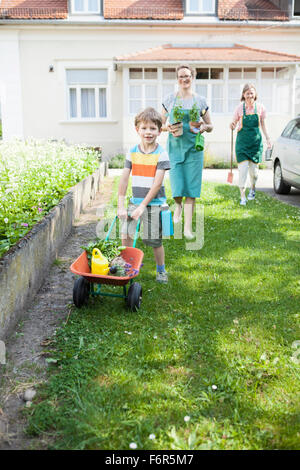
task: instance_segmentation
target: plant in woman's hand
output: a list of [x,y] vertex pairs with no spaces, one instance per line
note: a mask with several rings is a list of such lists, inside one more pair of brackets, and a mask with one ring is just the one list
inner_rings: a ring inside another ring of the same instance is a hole
[[196,103],[195,102],[189,112],[190,121],[193,122],[198,122],[199,120],[199,108],[198,108]]
[[180,122],[182,122],[184,117],[184,113],[182,105],[179,102],[173,109],[173,115],[175,123]]

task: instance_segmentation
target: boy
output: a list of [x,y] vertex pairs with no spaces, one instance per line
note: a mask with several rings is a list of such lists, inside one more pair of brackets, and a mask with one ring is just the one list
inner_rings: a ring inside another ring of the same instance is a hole
[[[118,217],[125,222],[121,228],[123,245],[132,246],[132,242],[137,222],[140,217],[143,222],[143,242],[147,245],[153,247],[157,273],[156,278],[157,282],[168,283],[168,278],[165,268],[164,248],[162,242],[161,215],[160,217],[161,206],[166,203],[166,197],[163,182],[165,171],[171,168],[168,156],[166,152],[156,141],[161,132],[162,124],[162,116],[153,108],[147,108],[135,117],[135,127],[140,139],[140,143],[131,148],[126,157],[125,164],[119,185],[118,198]],[[132,171],[132,192],[133,196],[128,207],[128,214],[125,205],[125,198],[127,190],[130,173]]]

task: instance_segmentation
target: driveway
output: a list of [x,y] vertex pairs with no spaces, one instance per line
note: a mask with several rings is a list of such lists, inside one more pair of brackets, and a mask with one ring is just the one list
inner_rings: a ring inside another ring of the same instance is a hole
[[[258,191],[263,191],[267,193],[273,197],[283,202],[293,206],[300,207],[300,190],[292,188],[290,194],[286,195],[280,195],[275,193],[273,189],[273,169],[265,169],[263,170],[259,170],[259,175],[256,187]],[[227,177],[229,170],[217,169],[203,169],[203,181],[225,183],[227,182]],[[233,168],[233,184],[238,186],[238,170]]]

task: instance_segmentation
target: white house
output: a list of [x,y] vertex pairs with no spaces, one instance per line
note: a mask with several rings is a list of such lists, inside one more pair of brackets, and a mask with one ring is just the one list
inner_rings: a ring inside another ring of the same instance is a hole
[[[215,130],[206,137],[211,152],[220,159],[228,159],[230,137],[229,124],[234,107],[238,103],[243,83],[251,81],[257,86],[259,97],[268,110],[267,125],[272,140],[280,134],[285,124],[300,111],[300,0],[151,0],[18,0],[0,0],[0,105],[2,118],[3,140],[14,136],[61,139],[71,143],[83,143],[93,146],[102,146],[105,158],[124,151],[136,140],[132,117],[145,106],[153,106],[160,110],[163,96],[176,88],[175,67],[182,62],[192,64],[197,71],[195,90],[207,97]],[[165,135],[160,138],[164,144]]]

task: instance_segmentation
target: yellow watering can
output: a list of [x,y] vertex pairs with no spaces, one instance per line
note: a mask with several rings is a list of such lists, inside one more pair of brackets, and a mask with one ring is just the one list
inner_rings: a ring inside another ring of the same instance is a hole
[[98,248],[94,248],[92,253],[91,270],[92,274],[107,275],[109,271],[109,263],[106,257],[104,257],[100,250]]

